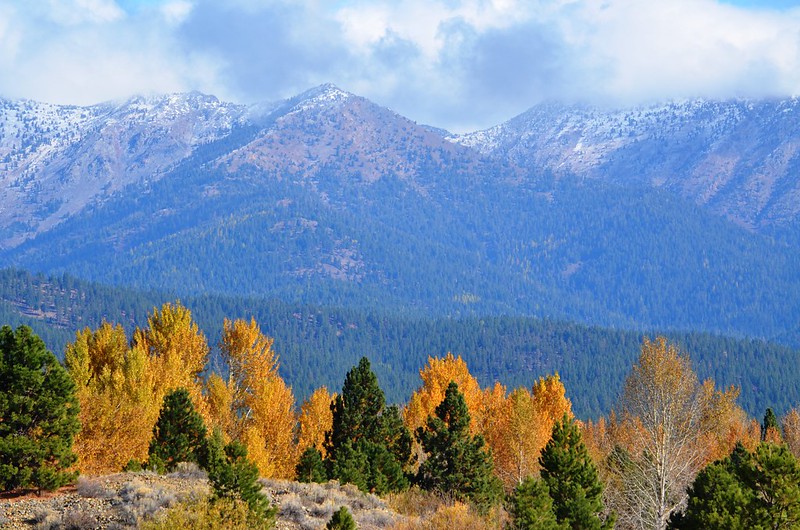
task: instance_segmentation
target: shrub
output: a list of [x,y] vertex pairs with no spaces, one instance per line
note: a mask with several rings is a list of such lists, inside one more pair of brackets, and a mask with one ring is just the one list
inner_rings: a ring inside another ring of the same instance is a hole
[[82,497],[87,498],[106,498],[110,493],[101,482],[95,479],[91,479],[84,477],[79,477],[76,486],[77,493]]
[[131,472],[141,472],[143,469],[142,463],[136,459],[131,458],[128,462],[124,467],[122,471]]
[[340,509],[334,512],[330,520],[326,526],[326,530],[356,530],[356,523],[346,506],[342,506]]
[[158,514],[149,520],[143,522],[139,527],[143,530],[215,530],[219,529],[234,530],[249,530],[255,528],[261,528],[262,522],[255,519],[247,503],[240,499],[226,498],[205,498],[179,503],[173,507]]

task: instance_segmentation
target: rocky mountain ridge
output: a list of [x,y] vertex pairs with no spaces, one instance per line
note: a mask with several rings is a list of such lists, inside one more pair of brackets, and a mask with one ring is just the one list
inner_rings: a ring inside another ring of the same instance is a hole
[[196,147],[228,135],[233,128],[245,122],[246,107],[221,102],[212,96],[190,93],[147,98],[137,97],[121,103],[108,103],[87,107],[59,106],[28,101],[0,101],[0,185],[3,191],[0,197],[0,247],[10,247],[51,228],[88,205],[133,184],[156,180],[170,168],[193,152]]
[[[320,171],[344,172],[369,184],[389,172],[409,181],[419,193],[428,193],[431,184],[420,181],[420,167],[459,166],[465,174],[485,171],[477,168],[485,158],[504,168],[503,178],[514,179],[543,172],[601,179],[625,186],[646,184],[667,189],[753,231],[794,223],[800,214],[800,103],[796,98],[779,101],[717,101],[693,100],[620,110],[550,103],[539,105],[505,123],[480,132],[457,135],[419,125],[369,101],[327,84],[284,101],[247,106],[221,102],[216,97],[195,93],[166,95],[84,107],[54,105],[29,101],[0,101],[0,248],[12,248],[132,184],[145,185],[160,178],[203,145],[228,138],[235,130],[248,127],[255,131],[254,139],[217,154],[215,163],[233,174],[245,165],[307,179]],[[434,152],[432,160],[420,159]]]
[[[686,103],[612,115],[596,110],[541,106],[494,130],[458,137],[414,122],[360,97],[326,84],[284,101],[249,107],[226,104],[199,94],[138,99],[122,104],[83,109],[12,103],[0,122],[9,123],[3,136],[6,187],[0,205],[0,265],[188,296],[211,294],[276,298],[290,302],[379,309],[417,315],[536,315],[610,326],[700,330],[778,339],[793,336],[800,310],[799,235],[795,223],[795,103]],[[713,162],[724,155],[737,160],[726,175]],[[765,184],[763,167],[776,167]]]
[[449,138],[493,158],[508,160],[522,166],[537,167],[559,176],[567,174],[600,179],[624,185],[645,184],[667,189],[753,231],[797,221],[800,210],[800,100],[793,98],[784,100],[734,100],[726,101],[690,100],[636,108],[613,110],[584,106],[569,106],[551,103],[539,105],[505,123],[486,130]]

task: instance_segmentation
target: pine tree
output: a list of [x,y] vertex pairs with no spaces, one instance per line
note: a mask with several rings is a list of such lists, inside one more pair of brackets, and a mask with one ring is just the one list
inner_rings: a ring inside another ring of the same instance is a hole
[[356,530],[357,526],[350,512],[346,506],[342,506],[340,509],[334,512],[330,520],[326,526],[326,530]]
[[330,432],[326,434],[325,447],[329,455],[335,455],[336,449],[348,441],[355,443],[360,439],[375,440],[379,438],[381,425],[379,417],[385,405],[385,397],[377,382],[377,378],[371,369],[369,360],[364,356],[357,366],[350,370],[346,375],[341,394],[337,395],[331,406],[333,417],[332,428]]
[[34,487],[39,490],[53,490],[75,479],[76,473],[68,470],[76,460],[72,447],[73,439],[80,427],[78,420],[78,401],[75,395],[75,384],[65,369],[29,327],[21,326],[15,331],[5,325],[0,331],[0,490],[5,491],[18,488]]
[[456,382],[451,382],[445,393],[445,398],[436,409],[436,415],[428,418],[425,428],[418,428],[416,435],[428,457],[420,466],[416,479],[421,488],[451,495],[458,499],[472,502],[482,511],[498,501],[501,493],[501,486],[498,480],[493,474],[493,464],[491,452],[484,450],[484,441],[481,435],[470,436],[470,417],[464,397],[459,391]]
[[225,446],[221,431],[217,430],[207,438],[199,454],[201,466],[207,470],[214,496],[218,498],[240,499],[246,502],[254,518],[253,528],[270,528],[274,525],[274,521],[277,511],[275,507],[271,506],[268,499],[261,491],[261,486],[258,482],[258,467],[247,458],[247,449],[243,444],[233,441]]
[[393,405],[384,410],[381,416],[381,430],[380,439],[399,464],[403,466],[411,462],[413,441],[413,437],[410,432],[406,427],[401,416],[400,410],[397,406]]
[[166,470],[172,471],[179,462],[197,462],[199,451],[205,441],[206,429],[202,418],[195,410],[188,391],[184,387],[171,392],[165,396],[160,414],[153,431],[153,436],[149,448],[149,456],[151,463],[157,462],[164,465]]
[[602,497],[603,486],[598,477],[597,470],[582,440],[580,431],[574,420],[565,413],[561,421],[555,424],[550,441],[545,445],[539,460],[541,467],[541,479],[546,484],[550,496],[553,500],[553,508],[557,521],[574,530],[583,530],[613,528],[614,518],[602,521],[599,515],[603,510]]
[[566,530],[567,526],[558,522],[553,509],[553,501],[549,494],[548,486],[543,482],[530,476],[522,481],[515,489],[510,501],[510,514],[512,518],[512,527],[516,530]]
[[389,408],[384,419],[383,412],[385,399],[367,358],[362,358],[358,365],[348,372],[340,395],[336,396],[331,406],[333,419],[332,428],[325,436],[326,462],[330,477],[345,483],[352,483],[362,490],[379,494],[405,489],[408,485],[402,466],[410,459],[410,435],[399,421],[399,411]]
[[800,527],[800,463],[785,446],[763,441],[752,454],[739,443],[730,457],[707,466],[698,475],[688,490],[689,496],[685,513],[677,514],[670,522],[670,528],[678,530],[716,530],[763,529],[788,530]]
[[780,431],[780,426],[777,417],[771,408],[766,408],[765,415],[762,423],[761,432],[761,441],[772,441],[779,442],[781,438]]
[[308,483],[312,482],[321,483],[327,481],[327,474],[320,451],[315,447],[309,447],[302,454],[296,467],[296,479],[300,482],[304,482]]

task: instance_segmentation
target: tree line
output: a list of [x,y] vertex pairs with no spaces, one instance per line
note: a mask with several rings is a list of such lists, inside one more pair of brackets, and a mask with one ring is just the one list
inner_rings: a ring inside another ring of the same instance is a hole
[[[208,371],[209,345],[186,307],[167,303],[150,315],[147,327],[134,330],[130,340],[122,327],[107,323],[81,331],[67,348],[63,366],[28,328],[2,328],[0,342],[0,486],[4,490],[23,488],[53,489],[74,479],[76,472],[98,474],[142,467],[165,471],[186,460],[200,463],[226,492],[226,484],[252,484],[255,476],[320,481],[335,479],[379,495],[414,487],[452,496],[484,513],[505,505],[515,528],[795,528],[800,522],[800,413],[794,408],[780,420],[769,409],[762,423],[748,416],[737,402],[737,387],[717,388],[712,380],[699,381],[686,354],[664,337],[644,340],[612,413],[595,421],[578,421],[559,374],[539,378],[530,386],[510,390],[498,383],[482,388],[460,356],[431,357],[420,371],[421,383],[404,407],[389,405],[366,356],[347,372],[339,394],[320,387],[297,408],[291,388],[282,380],[272,342],[253,320],[225,320],[219,346],[226,364],[225,376]],[[230,494],[268,517],[271,512],[245,489]]]

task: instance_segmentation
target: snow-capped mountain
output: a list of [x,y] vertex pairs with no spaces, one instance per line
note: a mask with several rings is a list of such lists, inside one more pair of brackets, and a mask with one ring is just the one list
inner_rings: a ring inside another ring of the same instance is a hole
[[673,191],[752,230],[796,221],[800,212],[800,99],[777,101],[716,101],[694,100],[620,110],[550,104],[542,104],[505,123],[483,131],[450,137],[453,141],[475,148],[485,155],[551,171],[556,175],[574,175],[604,179],[623,185],[644,183]]
[[683,102],[620,112],[545,104],[490,130],[457,137],[416,123],[370,101],[328,84],[283,101],[250,106],[228,104],[200,94],[181,94],[81,108],[5,101],[0,108],[0,266],[71,275],[101,282],[190,294],[211,293],[275,297],[298,302],[390,308],[415,314],[537,314],[621,326],[689,328],[797,340],[796,323],[800,315],[797,153],[800,123],[798,102]]
[[214,97],[191,93],[147,98],[137,97],[121,103],[108,103],[87,107],[61,106],[25,101],[0,100],[0,215],[0,248],[15,245],[55,225],[89,205],[133,183],[156,180],[170,168],[191,154],[196,147],[228,135],[233,128],[245,122],[246,107],[221,102]]

